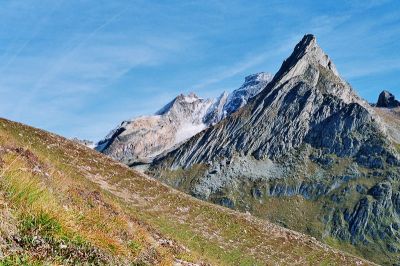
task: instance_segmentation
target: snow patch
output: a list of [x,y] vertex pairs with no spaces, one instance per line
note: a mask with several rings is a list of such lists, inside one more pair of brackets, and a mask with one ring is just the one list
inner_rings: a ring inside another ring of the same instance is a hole
[[184,97],[184,101],[188,103],[192,103],[197,101],[201,99],[196,96],[192,94],[189,95]]
[[207,125],[203,123],[199,124],[186,123],[182,124],[180,128],[177,130],[175,138],[175,144],[180,143],[186,140],[195,135],[203,130],[207,127]]

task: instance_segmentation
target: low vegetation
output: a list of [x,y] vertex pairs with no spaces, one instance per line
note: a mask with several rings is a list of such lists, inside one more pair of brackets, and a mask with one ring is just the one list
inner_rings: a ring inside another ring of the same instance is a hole
[[307,264],[336,265],[370,264],[365,261],[328,247],[311,238],[244,214],[194,199],[109,159],[102,155],[83,146],[43,131],[5,120],[0,121],[0,265],[30,265],[55,264],[74,265],[78,264],[111,265],[187,265],[191,263],[203,265],[251,265],[282,264],[303,265]]

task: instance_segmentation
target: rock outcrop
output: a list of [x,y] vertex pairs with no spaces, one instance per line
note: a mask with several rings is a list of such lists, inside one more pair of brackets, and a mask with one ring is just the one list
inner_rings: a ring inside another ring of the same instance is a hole
[[385,108],[393,108],[400,107],[400,101],[396,100],[394,95],[391,93],[385,90],[380,93],[376,107]]
[[350,244],[366,257],[381,263],[388,263],[392,260],[400,262],[398,255],[400,235],[398,222],[400,217],[397,211],[400,175],[399,144],[388,133],[387,124],[369,104],[358,96],[348,83],[342,79],[332,61],[317,44],[314,35],[306,35],[296,46],[292,54],[283,63],[280,69],[268,85],[237,112],[201,132],[168,154],[157,158],[148,172],[155,177],[196,197],[232,208],[250,212],[255,215],[267,218],[290,228],[308,233],[323,240],[330,241],[334,237],[343,248]]

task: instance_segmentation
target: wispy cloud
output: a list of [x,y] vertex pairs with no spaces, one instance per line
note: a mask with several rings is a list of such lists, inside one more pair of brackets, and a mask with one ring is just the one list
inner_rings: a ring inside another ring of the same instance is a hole
[[[283,55],[289,51],[294,47],[295,41],[297,41],[298,37],[296,34],[296,37],[292,36],[287,39],[282,45],[282,43],[278,46],[266,48],[260,52],[255,54],[250,55],[238,61],[230,66],[220,66],[218,71],[214,74],[207,78],[205,78],[198,83],[196,83],[193,87],[194,90],[199,90],[208,86],[222,81],[231,77],[239,75],[243,75],[249,69],[262,64],[269,60],[270,58],[278,56]],[[263,69],[263,67],[260,68]]]
[[[55,57],[21,58],[17,65],[31,65],[34,70],[34,65],[38,65],[48,66],[36,81],[28,77],[24,84],[34,84],[17,103],[13,111],[17,115],[25,111],[25,106],[32,104],[39,98],[43,98],[42,92],[46,91],[45,95],[48,97],[62,98],[69,97],[83,98],[85,94],[102,93],[107,86],[132,69],[142,66],[153,66],[158,65],[171,58],[175,52],[182,48],[183,44],[179,42],[176,36],[163,39],[159,37],[158,42],[148,45],[147,43],[153,41],[145,39],[137,40],[137,44],[130,44],[125,40],[121,40],[120,44],[110,44],[104,43],[104,35],[100,38],[96,38],[92,35],[92,41],[90,45],[85,46],[81,45],[79,49],[74,49],[74,53],[69,53],[68,56]],[[107,38],[118,40],[118,37],[107,36]],[[12,78],[12,80],[18,80],[18,78]]]

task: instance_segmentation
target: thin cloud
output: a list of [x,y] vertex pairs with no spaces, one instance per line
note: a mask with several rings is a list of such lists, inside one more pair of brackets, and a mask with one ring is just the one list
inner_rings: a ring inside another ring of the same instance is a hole
[[222,81],[232,77],[243,73],[247,70],[251,68],[266,62],[272,57],[283,53],[288,51],[293,47],[293,43],[294,37],[291,37],[285,44],[277,47],[271,48],[266,51],[258,53],[259,54],[254,54],[240,61],[236,62],[233,66],[227,67],[223,67],[223,69],[213,76],[198,83],[193,86],[193,90],[198,90],[204,88],[208,86]]
[[6,61],[0,69],[0,73],[6,71],[9,66],[14,63],[15,60],[24,50],[32,41],[32,40],[36,38],[40,31],[43,25],[54,13],[59,7],[62,4],[63,0],[59,0],[53,7],[48,14],[39,21],[34,27],[31,34],[30,38],[28,38],[14,54],[10,59]]

